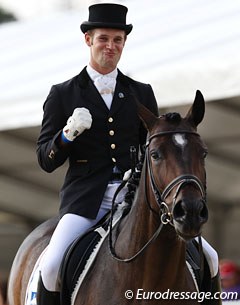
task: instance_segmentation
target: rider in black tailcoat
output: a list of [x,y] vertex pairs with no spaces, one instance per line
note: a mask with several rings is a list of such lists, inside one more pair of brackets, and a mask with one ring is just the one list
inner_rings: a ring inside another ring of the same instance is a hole
[[[99,221],[111,208],[111,202],[116,189],[122,181],[124,173],[131,168],[130,148],[135,147],[137,153],[146,140],[146,132],[138,116],[136,100],[143,104],[157,116],[158,112],[157,103],[150,85],[138,82],[121,73],[117,67],[128,35],[132,29],[132,24],[126,24],[127,9],[124,5],[106,3],[89,6],[89,20],[81,23],[81,29],[85,36],[85,41],[90,50],[90,62],[78,75],[67,81],[52,87],[44,105],[44,113],[40,135],[37,144],[37,153],[40,166],[47,172],[51,172],[63,164],[68,158],[69,166],[61,192],[60,219],[40,266],[40,275],[37,296],[37,305],[56,305],[60,303],[60,290],[58,278],[61,263],[64,253],[74,239],[85,232]],[[118,200],[123,199],[124,195],[124,189]]]
[[[136,104],[133,93],[137,99],[154,113],[158,113],[156,101],[151,86],[135,81],[118,71],[117,82],[110,110],[108,109],[89,76],[84,68],[81,73],[70,80],[58,85],[53,86],[44,106],[44,115],[42,129],[38,141],[37,153],[40,165],[46,172],[51,172],[64,163],[69,158],[69,167],[61,193],[61,206],[60,211],[61,215],[68,213],[73,213],[91,218],[95,218],[103,198],[107,185],[111,178],[113,168],[116,166],[123,173],[130,168],[130,147],[133,146],[137,148],[145,143],[146,135],[146,130],[143,126],[137,114]],[[84,107],[88,109],[92,116],[92,125],[90,129],[86,130],[68,146],[63,148],[59,147],[58,143],[60,135],[68,119],[76,107]]]

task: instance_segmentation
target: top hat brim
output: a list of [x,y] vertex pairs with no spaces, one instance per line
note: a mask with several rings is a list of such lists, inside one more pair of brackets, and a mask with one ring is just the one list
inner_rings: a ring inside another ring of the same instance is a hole
[[110,28],[123,30],[126,32],[126,36],[127,35],[131,32],[133,27],[132,24],[124,25],[125,24],[111,23],[98,22],[94,22],[84,21],[80,26],[81,31],[84,33],[85,33],[89,30],[96,28]]

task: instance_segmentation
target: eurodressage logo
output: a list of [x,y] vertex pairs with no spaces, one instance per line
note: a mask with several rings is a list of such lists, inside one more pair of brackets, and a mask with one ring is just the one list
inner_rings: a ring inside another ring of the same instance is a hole
[[[133,292],[135,291],[129,290],[125,291],[125,298],[128,300],[134,299],[139,300],[172,300],[197,300],[198,303],[202,303],[205,300],[220,300],[224,299],[233,300],[237,300],[238,298],[238,293],[236,292],[217,292],[213,293],[209,292],[189,292],[185,291],[181,292],[174,292],[169,289],[168,290],[164,292],[160,292],[144,291],[144,289],[137,289],[136,293]],[[239,305],[239,302],[235,303]]]

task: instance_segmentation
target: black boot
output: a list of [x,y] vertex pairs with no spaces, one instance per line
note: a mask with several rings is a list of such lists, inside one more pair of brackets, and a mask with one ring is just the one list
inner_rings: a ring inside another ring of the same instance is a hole
[[60,305],[60,292],[52,292],[47,290],[44,286],[42,279],[41,274],[40,274],[37,291],[37,305]]

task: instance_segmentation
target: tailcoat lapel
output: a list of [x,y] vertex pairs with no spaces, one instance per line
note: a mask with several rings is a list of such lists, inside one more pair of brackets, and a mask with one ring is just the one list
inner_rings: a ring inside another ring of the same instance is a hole
[[118,74],[116,86],[115,90],[111,107],[110,112],[111,116],[112,115],[119,111],[121,107],[125,106],[127,102],[129,102],[130,97],[129,90],[129,85],[124,75],[118,70]]

